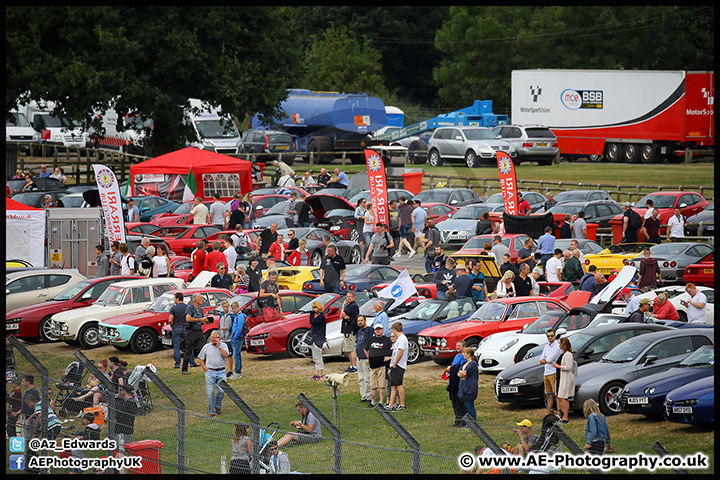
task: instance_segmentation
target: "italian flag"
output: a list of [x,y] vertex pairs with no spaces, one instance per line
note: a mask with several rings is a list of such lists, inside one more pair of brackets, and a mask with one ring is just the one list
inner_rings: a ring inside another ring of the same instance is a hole
[[183,203],[195,200],[197,189],[197,183],[196,178],[191,168],[188,175],[185,187],[183,194]]

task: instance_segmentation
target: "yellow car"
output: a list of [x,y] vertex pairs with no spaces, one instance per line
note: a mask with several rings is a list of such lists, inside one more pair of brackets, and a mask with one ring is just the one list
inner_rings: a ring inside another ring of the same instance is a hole
[[6,269],[9,268],[31,268],[32,266],[30,263],[24,260],[18,259],[14,259],[12,260],[6,260]]
[[[286,267],[278,267],[278,282],[281,289],[287,289],[297,291],[302,291],[302,287],[303,283],[314,279],[312,272],[319,268],[315,266],[288,266]],[[267,275],[267,269],[263,273],[263,280],[265,280]]]
[[586,268],[591,265],[595,265],[598,271],[604,275],[611,275],[613,270],[619,271],[625,266],[625,262],[634,258],[641,254],[644,248],[656,245],[652,243],[639,243],[629,243],[612,245],[596,254],[585,254],[585,262]]

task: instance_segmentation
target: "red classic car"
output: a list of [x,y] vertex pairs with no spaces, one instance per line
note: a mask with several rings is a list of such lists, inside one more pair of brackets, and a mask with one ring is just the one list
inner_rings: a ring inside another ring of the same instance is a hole
[[422,203],[421,208],[428,214],[427,218],[432,218],[436,225],[440,222],[448,219],[450,215],[457,211],[459,208],[447,205],[443,203]]
[[499,332],[522,329],[525,324],[530,323],[548,311],[569,311],[568,306],[555,298],[527,296],[521,297],[503,298],[487,301],[468,319],[462,322],[430,327],[418,333],[418,343],[424,354],[431,355],[434,361],[439,364],[449,364],[456,353],[455,346],[458,340],[464,340],[467,346],[477,349],[481,340],[489,335]]
[[148,222],[125,222],[125,226],[127,231],[126,233],[131,233],[141,235],[154,235],[156,231],[162,228],[152,223]]
[[[274,322],[261,324],[251,328],[247,342],[247,352],[255,354],[273,354],[286,352],[293,356],[299,357],[303,356],[300,346],[301,339],[310,328],[309,317],[312,311],[311,303],[308,303],[294,314],[287,315],[282,319]],[[346,296],[333,293],[325,293],[314,299],[323,304],[327,324],[340,318],[340,309]],[[370,295],[366,291],[356,293],[356,302],[361,306],[370,299]]]
[[35,340],[40,339],[46,342],[55,342],[60,340],[52,332],[50,327],[52,315],[64,311],[86,307],[94,303],[110,284],[120,281],[142,278],[138,276],[109,276],[84,280],[70,286],[52,298],[40,303],[16,309],[6,314],[6,332],[12,332],[16,330],[15,336],[22,339]]
[[[161,213],[153,216],[150,221],[152,223],[159,226],[166,226],[189,225],[193,223],[193,217],[189,214],[194,205],[194,202],[185,202],[170,213]],[[212,203],[213,202],[204,202],[205,206],[209,209]]]
[[714,288],[714,252],[697,263],[689,265],[685,270],[683,278],[686,283],[692,283],[696,285],[702,285]]
[[189,225],[164,227],[155,232],[155,236],[162,238],[175,253],[179,255],[189,255],[197,246],[197,242],[221,230],[218,226],[206,224],[205,225]]
[[[248,324],[251,328],[263,323],[263,319],[261,311],[257,301],[258,291],[236,295],[227,300],[231,304],[237,300],[242,312],[248,316]],[[317,297],[315,295],[289,290],[280,290],[279,295],[281,299],[283,310],[286,314],[293,314]],[[167,325],[163,327],[160,340],[165,345],[172,345],[171,327]],[[201,327],[207,336],[211,330],[217,328],[217,322],[211,324],[206,324]],[[212,316],[218,316],[222,314],[222,310],[219,304],[214,307],[213,311],[209,312]]]

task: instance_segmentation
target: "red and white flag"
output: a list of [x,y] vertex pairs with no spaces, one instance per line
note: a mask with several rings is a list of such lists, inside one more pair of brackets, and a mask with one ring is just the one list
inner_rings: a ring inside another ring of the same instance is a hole
[[110,243],[117,240],[121,243],[125,243],[125,232],[123,212],[118,180],[113,171],[105,165],[93,164],[94,171],[104,215],[107,234]]
[[388,224],[388,197],[385,168],[381,156],[375,151],[367,149],[365,151],[371,202],[373,209],[374,222]]
[[516,172],[512,160],[506,153],[499,151],[497,153],[497,158],[499,173],[499,177],[503,199],[505,213],[512,215],[517,215],[517,199]]

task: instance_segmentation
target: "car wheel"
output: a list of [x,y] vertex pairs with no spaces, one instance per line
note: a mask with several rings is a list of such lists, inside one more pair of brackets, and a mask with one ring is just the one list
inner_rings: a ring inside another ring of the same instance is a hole
[[312,253],[312,254],[310,258],[311,264],[314,266],[319,267],[322,261],[323,255],[321,251],[317,250]]
[[535,347],[535,345],[526,345],[519,350],[515,357],[515,363],[521,362],[529,350]]
[[621,149],[619,145],[614,143],[609,143],[606,148],[606,153],[605,157],[611,162],[619,162],[621,159]]
[[77,339],[79,344],[83,348],[94,348],[99,346],[98,331],[98,326],[96,322],[90,322],[83,325],[79,331]]
[[687,316],[686,312],[678,310],[679,321],[687,323]]
[[300,328],[293,331],[288,337],[286,344],[286,348],[289,355],[295,357],[301,357],[305,356],[300,352],[299,346],[300,348],[302,338],[309,329]]
[[137,330],[131,339],[131,347],[134,352],[140,354],[149,353],[157,350],[159,342],[157,332],[147,328]]
[[421,352],[419,346],[417,342],[417,338],[412,337],[408,337],[408,350],[407,363],[412,364],[417,363],[421,356]]
[[442,166],[443,162],[442,158],[440,156],[438,151],[434,149],[430,152],[428,160],[431,166],[435,167]]
[[603,387],[600,393],[599,404],[599,408],[604,415],[613,415],[622,413],[622,407],[621,394],[624,387],[624,384],[620,382],[612,382]]
[[596,162],[602,160],[602,155],[593,154],[587,156],[587,160],[591,161],[592,162]]
[[51,316],[48,316],[41,321],[39,327],[39,336],[42,341],[50,343],[57,342],[61,339],[56,335],[52,331],[52,323]]
[[359,243],[361,238],[359,231],[355,228],[350,228],[348,236],[350,241],[357,243]]
[[353,264],[358,264],[362,263],[361,259],[362,255],[361,251],[359,247],[353,247],[350,257],[350,263]]
[[476,337],[472,337],[466,340],[465,341],[466,347],[473,348],[473,350],[477,351],[478,350],[481,339]]
[[473,150],[468,150],[465,155],[465,159],[467,167],[472,168],[474,168],[478,166],[477,158],[475,152],[471,151]]

